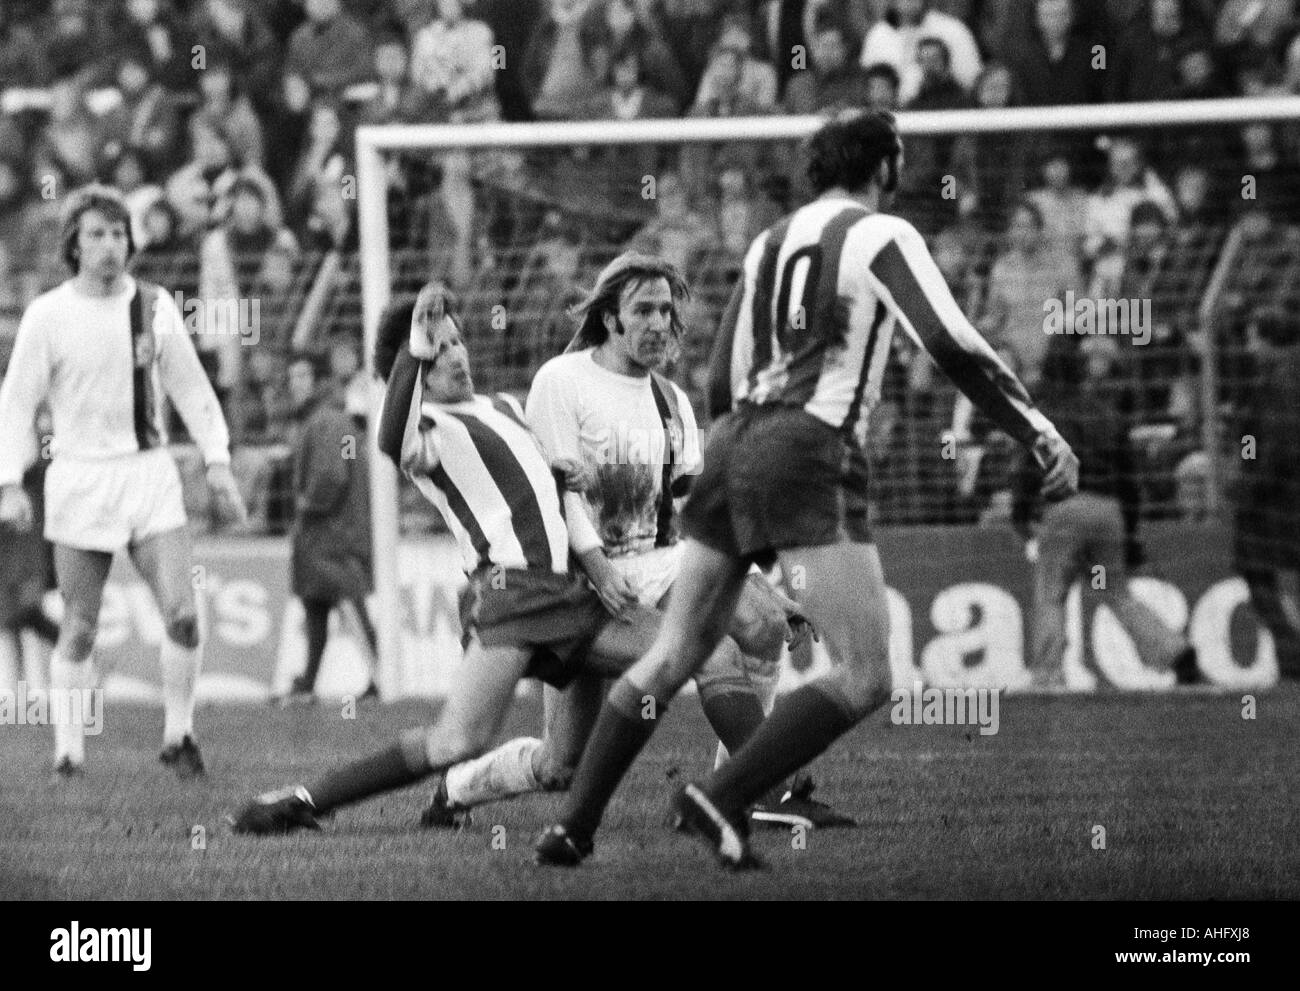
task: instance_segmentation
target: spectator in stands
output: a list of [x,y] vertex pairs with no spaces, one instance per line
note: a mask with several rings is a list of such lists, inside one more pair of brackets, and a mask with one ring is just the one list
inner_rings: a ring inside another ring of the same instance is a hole
[[1111,139],[1108,149],[1108,176],[1106,182],[1089,198],[1083,249],[1086,258],[1094,263],[1101,255],[1120,256],[1128,237],[1131,213],[1136,204],[1145,200],[1154,203],[1170,221],[1176,216],[1176,206],[1168,187],[1145,162],[1141,148],[1136,139],[1121,136]]
[[20,19],[15,8],[5,4],[0,4],[0,92],[13,87],[34,86],[43,80],[44,67],[40,60],[40,49],[36,32],[31,24]]
[[427,107],[432,119],[457,123],[471,123],[500,120],[500,108],[495,90],[494,41],[491,30],[484,22],[464,17],[462,0],[437,0],[438,16],[413,37],[411,67],[412,80],[428,99]]
[[[721,38],[723,20],[730,5],[727,0],[664,0],[659,4],[658,15],[666,39],[683,72],[688,93],[696,93],[710,63],[712,46]],[[644,7],[646,0],[637,0]]]
[[301,76],[290,73],[283,77],[274,100],[264,114],[267,125],[265,131],[266,166],[277,188],[288,191],[292,184],[311,123],[313,108],[310,88]]
[[[760,115],[769,112],[771,108],[760,103],[742,88],[742,76],[746,55],[734,42],[721,42],[715,47],[710,65],[690,113],[694,117],[721,118]],[[765,143],[730,142],[723,147],[694,143],[683,148],[680,161],[682,174],[692,195],[698,198],[706,195],[716,173],[716,158],[722,154],[743,157],[755,175],[766,176],[770,170],[774,149]]]
[[1103,97],[1106,73],[1093,66],[1097,56],[1094,47],[1103,41],[1090,33],[1077,21],[1074,0],[1034,0],[1034,25],[1025,37],[1016,39],[1008,53],[1018,89],[1026,105],[1035,106],[1100,102]]
[[[954,220],[958,189],[971,186],[970,169],[958,169],[954,153],[960,146],[957,136],[949,134],[910,137],[907,147],[907,167],[902,174],[896,202],[900,212],[909,218],[923,234],[932,235]],[[922,72],[919,88],[906,109],[925,111],[959,109],[969,105],[966,93],[950,71],[950,57],[946,45],[940,39],[925,37],[917,42],[917,60]]]
[[1208,39],[1209,27],[1202,15],[1202,8],[1190,0],[1149,0],[1146,11],[1127,25],[1120,39],[1113,61],[1106,71],[1106,97],[1109,102],[1172,100],[1180,83],[1179,63],[1186,44],[1194,39]]
[[[1300,224],[1300,167],[1283,159],[1276,129],[1271,123],[1257,121],[1246,124],[1241,130],[1242,157],[1241,176],[1253,179],[1255,197],[1272,215],[1275,220],[1284,224]],[[1243,198],[1251,189],[1244,183],[1240,188]]]
[[1226,0],[1219,7],[1214,36],[1215,45],[1229,60],[1238,61],[1253,54],[1269,57],[1278,49],[1284,31],[1294,27],[1296,11],[1295,0]]
[[51,87],[50,120],[39,137],[37,154],[51,159],[60,165],[73,188],[97,179],[100,165],[100,153],[105,143],[105,130],[99,118],[91,111],[86,102],[86,92],[79,75],[74,73],[57,77]]
[[1214,58],[1213,49],[1208,39],[1203,37],[1191,37],[1181,43],[1177,51],[1177,81],[1173,91],[1173,98],[1183,100],[1216,98],[1232,95],[1221,79]]
[[880,20],[868,31],[863,43],[860,61],[865,68],[880,63],[888,64],[898,72],[901,81],[900,98],[904,104],[910,103],[921,90],[924,72],[920,57],[920,43],[924,38],[941,41],[948,49],[951,74],[965,91],[973,86],[982,64],[977,44],[969,28],[958,19],[940,11],[932,0],[892,0],[892,17]]
[[1044,302],[1058,299],[1063,307],[1066,292],[1080,289],[1079,273],[1073,258],[1047,244],[1043,237],[1043,218],[1038,208],[1028,201],[1022,201],[1013,212],[1007,234],[1008,248],[995,261],[990,272],[987,301],[980,323],[981,330],[992,339],[1006,343],[1016,355],[1025,383],[1032,388],[1039,378],[1048,345],[1052,339],[1045,331]]
[[[698,89],[694,103],[695,108],[726,105],[735,99],[737,94],[743,94],[747,102],[759,113],[773,112],[777,105],[776,74],[771,65],[755,56],[752,26],[748,18],[730,14],[724,19],[718,40]],[[739,77],[733,80],[734,73],[727,61],[716,58],[719,50],[736,52],[739,56]],[[707,116],[727,116],[736,114],[710,113]]]
[[408,51],[404,40],[399,34],[380,35],[376,42],[374,57],[374,79],[361,93],[363,98],[358,111],[360,122],[370,124],[405,123],[419,120],[427,106],[421,89],[410,79]]
[[373,62],[372,39],[366,27],[343,11],[341,0],[307,0],[304,7],[308,20],[297,28],[289,39],[285,60],[285,70],[302,76],[312,89],[336,95],[349,85],[365,81],[369,76]]
[[370,398],[369,377],[364,370],[361,353],[361,343],[354,335],[344,332],[335,334],[328,342],[327,357],[330,384],[342,401],[343,408],[359,429],[363,429],[368,415]]
[[154,176],[163,174],[178,161],[182,147],[182,135],[177,97],[151,75],[147,48],[125,48],[118,57],[116,83],[123,100],[104,117],[105,151],[110,158],[127,146],[138,148],[144,157],[146,172]]
[[899,107],[900,80],[897,71],[890,65],[883,63],[876,63],[865,68],[867,91],[866,106],[870,109],[895,112]]
[[677,173],[667,172],[658,178],[655,190],[656,215],[635,233],[624,249],[665,258],[683,271],[691,271],[690,263],[698,253],[711,246],[713,238],[708,217],[692,209],[690,190]]
[[103,57],[104,46],[96,43],[107,37],[104,5],[97,5],[93,11],[89,0],[55,0],[38,33],[38,43],[42,51],[41,63],[54,81],[76,75],[81,85],[91,85],[103,81],[111,67],[96,60]]
[[188,237],[200,237],[215,220],[219,189],[228,186],[236,174],[235,165],[229,146],[223,137],[210,126],[199,120],[189,128],[192,160],[171,175],[165,185],[167,196],[181,220],[181,235]]
[[590,116],[594,119],[636,120],[676,117],[677,110],[673,97],[656,88],[651,76],[646,72],[644,55],[639,49],[630,46],[616,51],[610,63],[606,87],[602,90],[599,101],[592,106]]
[[609,0],[604,5],[592,5],[585,13],[581,29],[583,49],[590,49],[601,43],[615,54],[614,62],[632,52],[637,53],[639,74],[646,89],[666,95],[674,107],[673,113],[658,116],[675,116],[685,109],[694,94],[665,37],[663,26],[654,5],[634,0]]
[[250,349],[247,370],[229,404],[232,439],[232,468],[249,511],[249,526],[254,532],[285,533],[292,517],[292,505],[286,505],[289,487],[293,403],[288,391],[288,372],[284,354],[269,345]]
[[[296,251],[296,242],[290,232],[271,219],[264,186],[250,177],[242,175],[232,185],[230,215],[226,221],[207,235],[200,248],[200,297],[211,307],[230,300],[253,300],[270,250]],[[215,364],[214,385],[222,398],[230,395],[241,375],[242,328],[240,333],[203,334],[196,342],[200,355]]]
[[1036,206],[1044,220],[1044,240],[1075,255],[1081,253],[1088,208],[1088,194],[1072,181],[1071,159],[1060,148],[1053,148],[1042,163],[1042,186],[1029,192],[1026,198]]
[[374,586],[370,521],[367,441],[344,412],[341,398],[324,377],[318,355],[299,354],[291,363],[289,383],[299,429],[294,452],[293,486],[297,513],[292,532],[292,592],[303,601],[308,649],[306,671],[294,679],[287,702],[312,701],[328,637],[330,614],[337,608],[350,605],[359,620],[371,668],[371,680],[362,698],[378,699],[378,691],[374,679],[377,666],[377,639],[364,602]]
[[15,258],[15,266],[23,282],[24,297],[29,299],[63,282],[67,276],[67,269],[62,257],[63,204],[55,193],[72,188],[67,175],[58,161],[41,157],[39,148],[31,173],[34,195],[27,196],[18,226],[20,233],[18,241],[22,254]]
[[546,234],[526,260],[523,273],[511,296],[509,305],[512,339],[505,356],[508,370],[508,388],[526,391],[528,383],[541,364],[563,351],[572,336],[572,327],[567,311],[581,296],[578,286],[583,272],[581,237],[571,226],[562,225]]
[[[239,80],[260,111],[265,109],[279,89],[279,80],[284,62],[279,46],[266,21],[261,4],[250,0],[201,0],[191,19],[190,34],[200,44],[204,65],[209,59],[226,63],[232,67],[232,75]],[[187,56],[187,65],[191,64],[194,54]]]
[[600,83],[589,74],[587,56],[583,49],[582,19],[594,5],[593,0],[549,0],[547,11],[537,24],[525,56],[524,79],[525,87],[532,99],[532,112],[538,119],[561,120],[574,118],[577,108],[588,104]]
[[302,231],[316,203],[318,186],[325,183],[341,184],[347,169],[349,154],[347,145],[348,137],[343,127],[338,106],[332,100],[322,99],[312,103],[307,139],[300,152],[286,191],[286,202],[289,224]]
[[[974,215],[982,226],[997,233],[1005,230],[1012,210],[1023,196],[1029,183],[1031,136],[1019,132],[964,135],[958,139],[953,155],[953,169],[959,181],[958,210],[963,215]],[[1015,105],[1013,77],[1008,67],[998,62],[990,62],[983,68],[975,84],[976,105],[993,111]]]
[[137,243],[137,254],[133,262],[138,270],[142,261],[151,256],[162,256],[183,255],[196,251],[196,244],[185,239],[181,231],[181,222],[176,210],[165,197],[149,205],[141,217],[142,236]]
[[985,294],[983,279],[992,261],[991,254],[992,237],[968,220],[963,220],[939,232],[932,240],[931,248],[933,257],[953,295],[965,313],[978,313],[982,307]]
[[165,194],[161,186],[148,180],[143,156],[136,148],[127,147],[111,162],[111,184],[122,193],[131,217],[132,235],[138,247],[145,239],[144,218],[147,209],[154,203],[165,198]]
[[354,220],[354,199],[347,196],[344,177],[341,173],[336,175],[326,175],[314,185],[314,194],[310,211],[303,225],[302,236],[303,247],[308,250],[322,252],[355,250],[359,241]]
[[236,160],[242,165],[259,165],[264,161],[262,125],[248,98],[241,91],[228,64],[210,61],[206,70],[199,74],[200,102],[192,116],[222,135]]
[[17,251],[20,247],[19,237],[22,231],[22,220],[26,195],[26,165],[13,149],[4,149],[0,154],[0,243]]
[[126,0],[125,7],[126,18],[116,26],[116,36],[112,46],[113,51],[135,51],[143,56],[143,67],[149,77],[173,93],[193,89],[195,72],[191,65],[195,40],[181,18],[176,15],[170,4],[164,5],[162,0]]
[[846,106],[860,107],[869,104],[869,86],[866,70],[851,58],[854,45],[844,24],[832,16],[826,15],[818,20],[809,47],[807,68],[794,72],[786,86],[782,102],[784,111],[791,115],[809,114]]

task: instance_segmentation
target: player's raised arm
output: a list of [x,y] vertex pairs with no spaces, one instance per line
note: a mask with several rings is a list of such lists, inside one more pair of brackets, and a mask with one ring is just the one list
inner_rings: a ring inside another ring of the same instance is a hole
[[[1046,471],[1042,493],[1049,499],[1063,498],[1077,489],[1078,460],[1048,419],[1035,407],[1026,389],[963,314],[921,237],[912,225],[898,218],[889,218],[883,243],[871,251],[866,273],[870,285],[907,333],[932,356],[941,369],[978,408],[1005,432],[1030,449]],[[875,237],[879,235],[884,218],[878,219]]]

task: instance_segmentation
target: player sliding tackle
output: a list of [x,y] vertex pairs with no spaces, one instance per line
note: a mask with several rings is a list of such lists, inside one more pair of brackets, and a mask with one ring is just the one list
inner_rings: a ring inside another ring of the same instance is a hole
[[781,779],[813,759],[890,697],[886,585],[867,521],[867,463],[863,453],[867,416],[877,400],[892,334],[900,325],[990,419],[1032,451],[1045,469],[1044,496],[1064,498],[1077,488],[1078,460],[1016,379],[961,313],[918,232],[904,220],[881,212],[883,198],[896,187],[904,152],[891,114],[852,112],[825,124],[810,142],[809,176],[819,197],[760,234],[747,253],[740,281],[722,320],[710,371],[710,410],[719,417],[682,519],[687,544],[664,624],[652,648],[611,688],[573,781],[562,820],[543,833],[536,848],[539,863],[574,866],[591,850],[592,836],[616,787],[657,726],[669,700],[720,640],[731,620],[751,563],[779,560],[791,594],[819,632],[832,661],[832,671],[784,697],[747,743],[705,781],[681,788],[673,801],[675,825],[703,839],[730,868],[755,867],[742,812]]
[[[474,394],[468,354],[444,289],[428,285],[420,294],[408,327],[385,320],[374,365],[388,379],[379,445],[439,509],[458,542],[470,580],[461,608],[467,641],[465,656],[456,668],[446,702],[433,726],[412,730],[386,750],[333,771],[309,787],[295,786],[254,799],[231,820],[236,832],[273,833],[317,825],[317,816],[384,791],[404,786],[482,753],[494,740],[520,678],[535,677],[560,689],[579,677],[606,678],[626,670],[657,632],[660,614],[633,602],[612,618],[584,576],[569,571],[569,544],[587,568],[604,551],[588,517],[578,513],[566,526],[555,472],[570,489],[584,489],[590,481],[578,462],[561,458],[548,462],[515,401],[509,396],[488,397]],[[715,656],[734,673],[742,665],[735,644]],[[392,339],[394,327],[410,338],[409,348]]]

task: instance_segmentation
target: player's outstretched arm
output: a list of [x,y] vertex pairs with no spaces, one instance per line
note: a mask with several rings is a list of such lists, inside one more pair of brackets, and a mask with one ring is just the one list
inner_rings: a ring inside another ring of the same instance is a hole
[[1044,471],[1043,496],[1050,500],[1065,498],[1077,490],[1078,460],[1047,417],[1035,408],[1026,388],[964,316],[919,233],[909,224],[894,217],[888,237],[872,255],[867,274],[872,287],[908,334],[933,357],[940,368],[971,401],[1000,428],[1029,449]]

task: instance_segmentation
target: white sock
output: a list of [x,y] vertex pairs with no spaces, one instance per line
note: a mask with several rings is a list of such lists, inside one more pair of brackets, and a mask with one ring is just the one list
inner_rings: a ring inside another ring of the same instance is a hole
[[515,738],[479,758],[455,765],[447,771],[445,776],[448,798],[453,805],[467,808],[541,789],[533,770],[533,755],[543,742],[535,738]]
[[165,637],[161,648],[160,659],[165,711],[163,741],[164,746],[180,743],[186,735],[193,735],[193,718],[196,684],[202,658],[202,647],[191,649],[179,645]]
[[51,670],[50,685],[51,692],[50,717],[54,725],[56,765],[66,757],[77,766],[85,763],[84,728],[82,721],[83,706],[70,704],[69,693],[75,690],[81,690],[89,686],[90,657],[79,663],[69,661],[56,649],[51,658]]

